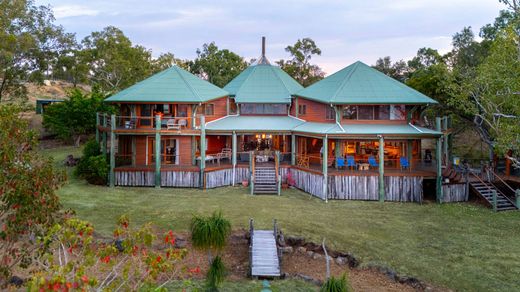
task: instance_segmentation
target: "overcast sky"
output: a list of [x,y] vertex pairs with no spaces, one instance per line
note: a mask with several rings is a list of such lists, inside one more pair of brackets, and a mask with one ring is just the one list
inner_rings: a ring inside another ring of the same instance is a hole
[[237,0],[204,1],[110,0],[37,0],[36,4],[51,5],[58,23],[63,25],[70,32],[75,32],[80,40],[91,32],[110,25],[120,28],[135,43],[152,49],[155,57],[164,52],[173,52],[176,57],[193,59],[196,55],[195,51],[204,43],[214,41],[221,48],[229,49],[248,59],[260,56],[261,36],[267,36],[267,57],[272,61],[289,57],[284,48],[299,38],[308,37],[314,39],[322,50],[322,55],[312,60],[330,74],[358,60],[373,65],[378,57],[389,55],[394,60],[412,58],[420,47],[431,47],[445,53],[451,47],[451,36],[465,26],[472,26],[477,35],[480,27],[487,23],[491,23],[504,6],[496,0],[348,0],[330,0],[320,1],[302,0],[294,1],[272,0],[255,1]]

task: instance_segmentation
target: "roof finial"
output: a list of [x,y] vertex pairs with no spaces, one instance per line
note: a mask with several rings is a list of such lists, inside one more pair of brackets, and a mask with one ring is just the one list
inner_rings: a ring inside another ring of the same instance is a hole
[[262,38],[262,57],[266,58],[265,57],[265,41],[266,39],[264,35]]
[[270,64],[265,55],[265,44],[266,38],[264,35],[262,38],[262,53],[256,64]]

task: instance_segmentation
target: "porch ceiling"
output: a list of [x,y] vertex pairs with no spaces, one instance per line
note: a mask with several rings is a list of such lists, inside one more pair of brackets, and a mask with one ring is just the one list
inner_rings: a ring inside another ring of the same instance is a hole
[[261,132],[270,131],[290,131],[305,121],[289,116],[271,116],[267,117],[261,116],[227,116],[227,117],[206,123],[206,130],[211,131],[257,131]]

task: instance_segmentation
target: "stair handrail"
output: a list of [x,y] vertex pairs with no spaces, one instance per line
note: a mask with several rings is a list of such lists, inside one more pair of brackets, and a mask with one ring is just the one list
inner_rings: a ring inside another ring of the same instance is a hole
[[[471,171],[468,172],[473,175],[475,177],[488,188],[489,191],[493,192],[493,189],[477,175]],[[518,209],[518,205],[517,207],[516,204],[505,195],[500,192],[496,187],[495,186],[495,190],[494,190],[498,196],[499,191],[501,195],[508,201],[516,208]],[[491,181],[490,184],[492,184]]]
[[489,169],[489,172],[500,181],[508,188],[514,193],[515,193],[515,190],[508,184],[497,174],[491,169]]

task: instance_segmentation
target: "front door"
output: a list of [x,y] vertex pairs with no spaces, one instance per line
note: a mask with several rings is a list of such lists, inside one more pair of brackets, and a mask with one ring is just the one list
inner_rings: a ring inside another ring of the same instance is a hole
[[[161,164],[166,165],[178,165],[180,161],[179,154],[178,139],[172,138],[161,138],[161,147],[160,151],[161,155]],[[155,164],[155,137],[148,137],[148,165],[152,165]]]

